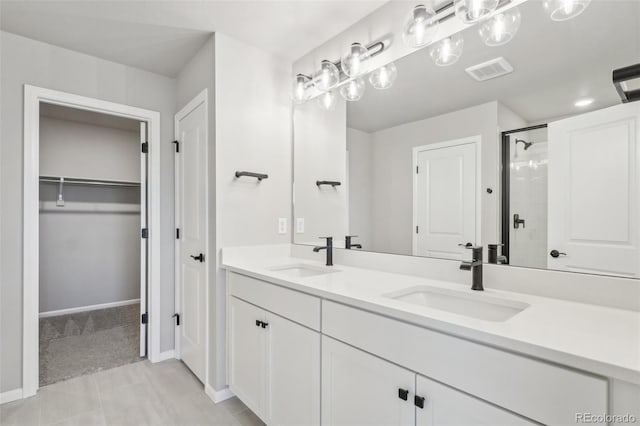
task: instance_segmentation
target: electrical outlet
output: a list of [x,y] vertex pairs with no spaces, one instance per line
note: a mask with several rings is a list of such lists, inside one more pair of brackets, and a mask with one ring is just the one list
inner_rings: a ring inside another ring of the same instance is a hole
[[304,218],[296,218],[296,233],[300,234],[304,233]]
[[287,218],[279,218],[278,221],[278,234],[286,234],[287,232]]

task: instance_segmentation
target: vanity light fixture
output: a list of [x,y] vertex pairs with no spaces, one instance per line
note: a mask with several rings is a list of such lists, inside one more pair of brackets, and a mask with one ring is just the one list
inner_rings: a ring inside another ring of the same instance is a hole
[[333,91],[327,91],[318,96],[317,100],[322,109],[326,110],[327,111],[333,110],[335,106],[335,92]]
[[511,41],[517,33],[521,23],[521,13],[517,7],[514,7],[506,11],[495,15],[480,25],[479,30],[479,34],[484,43],[488,46],[498,46],[503,45]]
[[461,34],[459,33],[443,39],[429,46],[429,54],[437,66],[448,66],[453,64],[459,60],[463,52],[464,40]]
[[594,99],[592,98],[585,98],[577,101],[573,104],[577,107],[582,108],[586,107],[590,105],[594,102]]
[[573,18],[583,13],[592,0],[544,0],[543,6],[553,21],[565,21]]
[[320,68],[313,78],[313,83],[316,88],[321,91],[327,91],[333,88],[339,83],[340,79],[340,71],[335,64],[328,60],[322,60]]
[[386,89],[391,87],[394,83],[397,77],[397,68],[393,62],[392,62],[373,71],[369,76],[369,81],[374,88],[379,89]]
[[499,4],[499,0],[454,0],[454,7],[456,16],[465,24],[470,24],[478,21],[495,11]]
[[293,90],[292,92],[293,96],[293,101],[297,104],[304,103],[308,99],[309,95],[307,89],[310,83],[311,79],[310,77],[303,74],[297,74],[294,79]]
[[352,43],[341,59],[341,67],[343,72],[349,77],[356,77],[367,72],[366,65],[369,58],[369,50],[359,43]]
[[340,87],[340,93],[343,98],[347,101],[357,101],[361,99],[365,91],[366,85],[364,80],[360,77],[348,81],[349,82]]
[[432,41],[438,29],[439,22],[436,18],[436,14],[433,8],[433,1],[430,0],[425,4],[416,5],[410,13],[405,22],[402,33],[405,44],[413,48],[421,47]]

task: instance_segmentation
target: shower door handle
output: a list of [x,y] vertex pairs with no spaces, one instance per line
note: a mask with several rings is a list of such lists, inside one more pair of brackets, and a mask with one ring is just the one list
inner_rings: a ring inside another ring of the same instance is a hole
[[525,220],[520,218],[519,213],[518,215],[517,213],[513,215],[513,225],[514,229],[519,229],[519,228],[521,224],[524,229],[525,227]]

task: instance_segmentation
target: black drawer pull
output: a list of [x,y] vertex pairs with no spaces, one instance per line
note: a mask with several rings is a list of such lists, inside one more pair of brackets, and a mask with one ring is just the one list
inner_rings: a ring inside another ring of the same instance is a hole
[[409,390],[400,388],[398,390],[398,397],[406,402],[408,399]]
[[422,409],[424,408],[425,398],[416,395],[414,398],[414,405]]

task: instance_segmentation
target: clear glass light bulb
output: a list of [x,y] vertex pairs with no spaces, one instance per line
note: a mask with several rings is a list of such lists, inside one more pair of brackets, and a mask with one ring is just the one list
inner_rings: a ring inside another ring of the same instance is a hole
[[488,20],[482,23],[479,28],[479,34],[484,43],[488,46],[497,46],[505,44],[511,41],[515,36],[521,24],[521,13],[517,7],[513,7],[505,12],[495,15]]
[[367,72],[366,68],[369,57],[369,53],[367,49],[359,43],[353,43],[341,59],[341,68],[346,75],[350,77],[355,77]]
[[403,30],[403,39],[406,45],[413,48],[417,48],[425,45],[432,41],[438,29],[438,22],[435,18],[436,15],[433,8],[433,2],[430,1],[423,5],[417,5],[410,13],[405,22]]
[[544,0],[543,4],[544,8],[547,12],[552,20],[557,21],[563,21],[571,19],[581,14],[590,4],[591,0]]
[[369,81],[374,88],[379,89],[387,89],[393,85],[397,77],[397,69],[394,63],[390,63],[373,71],[369,76]]
[[334,87],[338,84],[340,77],[340,72],[336,65],[331,62],[327,60],[323,60],[320,67],[319,71],[315,75],[313,81],[316,88],[321,91],[327,91]]
[[340,87],[340,94],[345,100],[350,102],[357,101],[361,99],[365,91],[366,86],[365,81],[359,77],[350,81],[344,85]]
[[335,106],[335,95],[334,91],[327,91],[319,96],[318,98],[318,102],[322,109],[329,111],[329,110],[333,110]]
[[454,6],[456,15],[460,20],[466,24],[477,22],[489,14],[496,10],[500,0],[454,0]]
[[451,65],[458,61],[462,54],[463,53],[464,41],[463,37],[458,33],[437,42],[429,46],[429,54],[437,66],[446,66]]
[[292,96],[293,100],[296,104],[300,104],[305,102],[308,98],[307,86],[310,79],[306,76],[302,74],[299,74],[294,77]]

